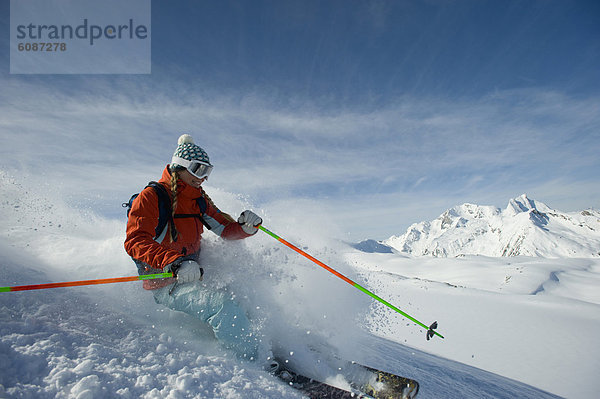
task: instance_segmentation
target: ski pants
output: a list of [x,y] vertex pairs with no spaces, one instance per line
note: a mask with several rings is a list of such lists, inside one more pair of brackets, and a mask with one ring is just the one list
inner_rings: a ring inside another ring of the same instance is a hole
[[230,296],[227,292],[211,290],[200,283],[191,283],[171,285],[153,290],[154,297],[156,302],[177,311],[182,311],[207,323],[211,326],[218,341],[225,347],[233,351],[240,358],[251,360],[257,358],[258,343],[250,328],[250,322],[244,311]]

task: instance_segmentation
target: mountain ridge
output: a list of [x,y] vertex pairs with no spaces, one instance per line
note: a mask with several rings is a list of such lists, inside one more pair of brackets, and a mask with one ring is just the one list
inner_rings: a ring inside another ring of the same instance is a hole
[[510,200],[504,209],[490,206],[465,203],[446,210],[437,219],[413,224],[401,235],[377,242],[402,254],[413,256],[452,257],[466,255],[481,255],[493,257],[528,256],[554,258],[569,257],[600,257],[600,211],[590,209],[578,212],[563,212],[552,208],[524,194]]

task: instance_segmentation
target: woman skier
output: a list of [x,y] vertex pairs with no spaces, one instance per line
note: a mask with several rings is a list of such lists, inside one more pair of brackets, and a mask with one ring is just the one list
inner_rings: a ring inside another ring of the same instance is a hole
[[[204,272],[198,261],[201,248],[201,235],[205,227],[225,239],[231,240],[244,239],[256,233],[262,219],[252,211],[247,210],[241,213],[237,221],[217,208],[201,186],[211,173],[213,167],[206,152],[193,142],[192,136],[185,134],[180,137],[170,164],[166,166],[158,183],[147,187],[132,201],[127,224],[125,248],[136,264],[140,275],[173,272],[174,278],[143,281],[143,288],[153,291],[155,301],[172,309],[185,312],[211,325],[217,339],[227,348],[232,349],[240,358],[257,359],[258,342],[252,335],[249,321],[245,313],[230,297],[227,292],[211,289],[199,284]],[[168,222],[161,232],[157,231],[161,216],[165,218],[160,209],[161,192],[167,193],[170,200]]]

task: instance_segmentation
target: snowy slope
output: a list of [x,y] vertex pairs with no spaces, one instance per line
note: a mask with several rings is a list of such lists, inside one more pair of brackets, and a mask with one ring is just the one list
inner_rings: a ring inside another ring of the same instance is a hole
[[[418,379],[422,385],[421,398],[550,398],[554,397],[593,398],[600,387],[596,377],[600,356],[595,340],[600,324],[599,259],[553,259],[465,257],[456,259],[410,258],[393,253],[364,253],[332,239],[330,231],[315,232],[313,226],[327,217],[311,211],[312,220],[305,219],[302,204],[283,204],[265,211],[265,225],[426,323],[437,320],[446,339],[426,341],[422,330],[263,234],[238,243],[224,242],[207,233],[203,256],[207,283],[226,289],[246,308],[264,342],[262,353],[266,357],[269,347],[284,348],[289,359],[309,375],[333,378],[340,372],[338,357],[350,359]],[[241,363],[217,345],[207,329],[191,317],[162,308],[136,282],[100,286],[6,293],[0,293],[0,397],[63,398],[296,398],[301,396],[263,372],[257,364]],[[0,232],[0,286],[130,275],[136,270],[122,249],[125,221],[106,219],[67,205],[46,188],[35,188],[0,174],[0,216],[4,226]],[[250,206],[235,195],[207,187],[219,207],[236,212]]]
[[381,243],[404,253],[416,256],[452,257],[464,254],[494,256],[538,256],[551,258],[560,257],[600,257],[600,211],[595,210],[567,213],[551,209],[541,202],[529,199],[525,194],[517,198],[511,199],[504,210],[490,206],[481,206],[467,203],[447,210],[433,221],[417,223],[410,226],[404,234],[391,237]]

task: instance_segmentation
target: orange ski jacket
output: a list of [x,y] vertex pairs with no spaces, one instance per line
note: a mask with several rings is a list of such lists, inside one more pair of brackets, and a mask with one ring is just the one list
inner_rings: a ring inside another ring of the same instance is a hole
[[[182,217],[173,219],[178,234],[176,241],[171,242],[171,226],[160,243],[154,240],[155,230],[158,224],[159,214],[158,196],[152,187],[146,187],[134,200],[128,218],[126,234],[126,239],[124,245],[126,252],[135,260],[148,265],[154,269],[163,270],[168,265],[183,256],[199,253],[201,245],[201,238],[205,225],[223,238],[232,240],[245,238],[251,236],[244,232],[240,224],[227,214],[220,211],[204,191],[188,185],[179,179],[177,185],[177,207],[174,215],[196,215],[200,217]],[[171,175],[167,165],[159,181],[170,194]],[[206,209],[202,212],[198,203],[199,197],[205,201]],[[144,288],[148,288],[144,283]]]

